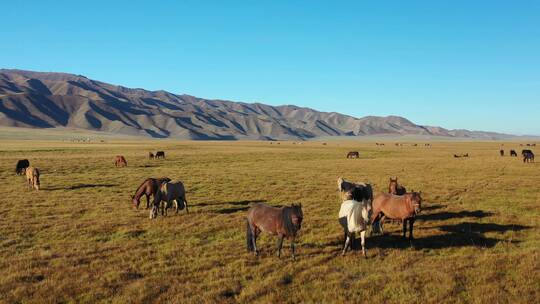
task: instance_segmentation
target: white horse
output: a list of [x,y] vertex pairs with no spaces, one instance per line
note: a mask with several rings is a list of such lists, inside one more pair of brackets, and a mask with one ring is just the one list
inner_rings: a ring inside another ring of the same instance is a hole
[[365,258],[366,257],[365,242],[365,237],[367,228],[370,222],[372,209],[372,200],[363,200],[359,202],[355,200],[347,200],[342,203],[339,213],[339,221],[344,230],[345,240],[342,255],[344,255],[351,243],[351,239],[354,239],[355,232],[360,232],[361,240],[362,252]]
[[162,201],[166,203],[162,207],[162,215],[165,216],[167,215],[167,209],[171,207],[173,201],[175,205],[176,213],[180,210],[185,208],[188,214],[188,207],[185,193],[185,189],[181,181],[176,181],[174,182],[170,182],[162,183],[160,188],[156,193],[154,197],[152,210],[150,212],[150,219],[157,217],[159,207]]

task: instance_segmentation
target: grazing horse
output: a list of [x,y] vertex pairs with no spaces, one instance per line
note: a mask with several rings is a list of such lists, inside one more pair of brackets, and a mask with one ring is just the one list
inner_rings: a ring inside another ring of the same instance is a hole
[[163,151],[157,151],[155,155],[156,160],[157,159],[161,159],[159,158],[164,159],[165,157],[165,152]]
[[[179,210],[186,209],[186,213],[188,213],[188,206],[186,198],[185,189],[181,181],[176,181],[174,182],[166,182],[162,183],[159,189],[154,196],[153,205],[152,209],[150,212],[150,219],[157,217],[160,204],[161,206],[162,216],[167,216],[167,210],[171,207],[173,200],[175,204],[176,214]],[[165,204],[160,203],[163,201]]]
[[22,159],[18,161],[16,165],[15,171],[17,175],[21,175],[25,173],[26,168],[30,166],[28,159]]
[[246,217],[247,221],[246,226],[247,230],[246,235],[246,243],[248,251],[254,252],[257,257],[259,252],[256,245],[257,238],[261,232],[266,232],[272,235],[278,235],[277,252],[278,259],[280,256],[284,238],[287,237],[291,243],[291,251],[293,260],[295,260],[295,251],[294,244],[297,233],[301,229],[301,225],[303,218],[303,213],[300,205],[293,204],[289,206],[279,208],[270,206],[263,203],[257,203],[250,207]]
[[171,179],[167,177],[160,178],[147,178],[137,189],[135,193],[132,197],[132,203],[134,207],[139,208],[141,196],[145,195],[147,200],[146,209],[150,208],[150,196],[155,196],[162,183],[171,181]]
[[396,195],[404,195],[406,192],[406,188],[401,185],[398,184],[398,178],[396,177],[395,179],[391,178],[390,179],[389,185],[389,189],[388,193]]
[[123,155],[117,155],[115,158],[115,159],[114,163],[116,167],[122,167],[127,166],[127,162]]
[[510,150],[510,156],[513,157],[517,157],[517,154],[515,150]]
[[534,162],[534,156],[533,152],[529,150],[529,151],[524,152],[523,155],[523,160],[524,164],[526,162],[530,162],[528,163]]
[[459,154],[454,154],[454,157],[457,158],[463,158],[461,157],[465,158],[469,157],[468,153],[464,154],[461,154],[457,155]]
[[347,200],[342,203],[340,209],[338,216],[339,222],[343,228],[345,237],[344,242],[344,246],[342,252],[344,256],[352,241],[354,243],[354,237],[356,232],[360,232],[363,257],[367,257],[365,246],[365,236],[367,228],[370,224],[372,208],[372,200],[364,200],[360,202],[353,200]]
[[359,152],[357,151],[350,151],[352,152],[348,152],[347,157],[348,158],[359,158]]
[[38,168],[32,167],[27,167],[25,171],[26,175],[28,190],[32,189],[33,187],[36,191],[40,189],[40,173]]
[[409,239],[413,240],[413,225],[415,220],[415,216],[421,211],[421,193],[412,192],[401,196],[383,193],[376,195],[373,201],[373,211],[371,221],[374,225],[378,218],[381,234],[384,231],[382,226],[385,218],[397,219],[403,221],[403,237],[406,238],[407,221],[409,224]]
[[373,200],[373,193],[372,188],[370,184],[360,183],[355,183],[349,182],[345,180],[340,176],[337,181],[338,186],[338,190],[340,194],[340,199],[343,203],[343,201],[351,200],[355,200],[360,202],[364,200]]
[[500,152],[500,156],[504,156],[504,150],[501,149]]
[[148,153],[148,158],[150,159],[154,159],[155,157],[155,155],[151,152]]

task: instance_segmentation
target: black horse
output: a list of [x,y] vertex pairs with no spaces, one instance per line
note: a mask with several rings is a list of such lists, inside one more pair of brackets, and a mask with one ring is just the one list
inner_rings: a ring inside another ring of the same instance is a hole
[[17,162],[15,171],[17,175],[21,175],[25,173],[26,168],[30,166],[28,159],[22,159]]

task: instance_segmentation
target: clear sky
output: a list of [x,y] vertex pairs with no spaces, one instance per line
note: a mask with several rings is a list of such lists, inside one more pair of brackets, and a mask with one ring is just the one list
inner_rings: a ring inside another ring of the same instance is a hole
[[153,90],[163,89],[174,93],[247,102],[260,102],[273,105],[293,104],[325,111],[334,111],[359,117],[367,115],[401,115],[419,124],[469,129],[540,135],[540,1],[452,1],[448,0],[408,1],[202,1],[27,1],[2,1],[0,35],[0,67],[75,73],[110,83]]

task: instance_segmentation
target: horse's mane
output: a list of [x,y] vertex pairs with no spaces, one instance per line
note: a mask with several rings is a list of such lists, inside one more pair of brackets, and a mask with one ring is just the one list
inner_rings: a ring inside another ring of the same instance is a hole
[[288,236],[289,235],[295,235],[297,231],[296,232],[296,228],[294,225],[291,220],[291,215],[295,213],[294,212],[297,207],[293,206],[291,207],[283,207],[282,214],[282,219],[283,225]]

